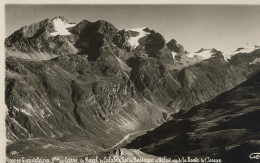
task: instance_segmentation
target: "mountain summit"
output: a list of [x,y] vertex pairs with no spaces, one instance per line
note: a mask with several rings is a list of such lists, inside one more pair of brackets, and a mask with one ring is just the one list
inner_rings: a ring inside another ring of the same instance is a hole
[[68,23],[68,19],[67,21],[64,17],[59,16],[61,17],[54,17],[56,18],[52,19],[52,22],[54,26],[55,32],[50,33],[51,36],[62,35],[69,35],[71,34],[67,28],[73,27],[77,25],[73,23]]

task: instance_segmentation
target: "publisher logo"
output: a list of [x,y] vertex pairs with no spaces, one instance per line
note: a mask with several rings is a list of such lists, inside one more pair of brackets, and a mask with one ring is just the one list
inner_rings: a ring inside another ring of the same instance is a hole
[[260,153],[251,153],[249,156],[250,159],[260,159]]

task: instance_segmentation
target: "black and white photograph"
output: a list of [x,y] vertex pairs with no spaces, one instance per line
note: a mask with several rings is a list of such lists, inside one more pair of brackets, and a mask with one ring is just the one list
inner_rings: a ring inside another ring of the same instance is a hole
[[3,134],[6,139],[3,145],[5,163],[183,163],[260,163],[260,3],[242,3],[214,4],[210,3],[130,4],[115,3],[111,4],[75,3],[71,0],[69,4],[19,3],[4,4],[4,33],[2,58],[3,84],[2,93],[4,97],[2,108]]

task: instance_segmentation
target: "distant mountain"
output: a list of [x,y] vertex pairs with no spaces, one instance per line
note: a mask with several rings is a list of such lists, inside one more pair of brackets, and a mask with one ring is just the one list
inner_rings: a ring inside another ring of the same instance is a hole
[[182,115],[172,115],[174,116],[173,120],[169,121],[152,131],[142,136],[136,138],[134,141],[127,145],[127,148],[135,148],[147,153],[158,156],[165,156],[174,158],[182,156],[199,157],[221,158],[223,162],[253,162],[256,160],[250,160],[249,155],[260,150],[259,142],[260,138],[259,134],[260,128],[259,123],[260,109],[260,73],[257,73],[246,81],[231,90],[221,94],[212,100],[192,108],[190,111]]
[[251,53],[260,49],[260,46],[255,46],[253,47],[244,47],[246,48],[242,47],[244,48],[239,48],[235,51],[231,53],[224,53],[224,55],[227,60],[231,59],[231,57],[236,55],[237,54],[247,54]]
[[211,100],[221,93],[231,89],[241,83],[260,70],[260,65],[258,61],[260,57],[260,52],[258,48],[251,52],[234,54],[230,59],[226,59],[223,53],[214,49],[207,50],[203,49],[193,54],[186,51],[183,46],[172,38],[168,43],[160,33],[145,27],[133,29],[118,29],[112,24],[103,20],[92,22],[84,20],[76,24],[70,22],[65,18],[60,16],[52,19],[46,19],[40,22],[23,27],[13,33],[5,40],[6,60],[5,100],[8,110],[6,117],[7,138],[8,140],[7,155],[14,157],[29,156],[52,155],[64,153],[75,156],[80,156],[113,149],[115,145],[127,136],[139,134],[156,127],[172,119],[171,115],[176,113],[183,114],[189,111],[193,107],[207,101]]
[[213,54],[220,53],[220,51],[217,51],[217,50],[213,48],[211,49],[206,49],[202,48],[197,52],[193,53],[189,53],[187,56],[190,58],[197,57],[202,60],[208,59],[212,57],[213,56],[215,55]]

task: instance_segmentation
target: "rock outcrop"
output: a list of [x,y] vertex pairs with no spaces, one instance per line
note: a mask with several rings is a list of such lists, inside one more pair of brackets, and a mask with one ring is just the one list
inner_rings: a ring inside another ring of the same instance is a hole
[[168,48],[176,53],[179,53],[184,54],[185,52],[184,47],[180,44],[178,44],[176,40],[172,39],[166,44]]

